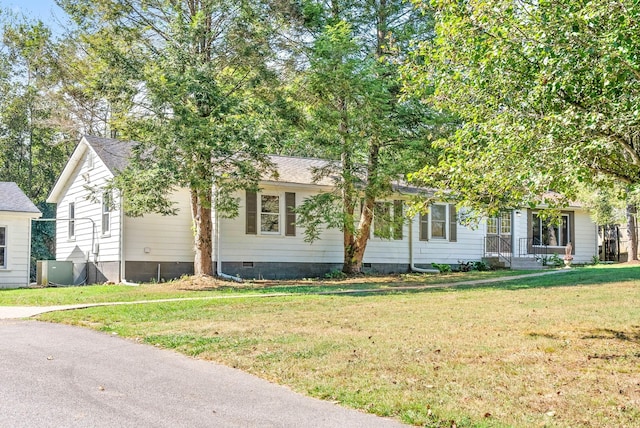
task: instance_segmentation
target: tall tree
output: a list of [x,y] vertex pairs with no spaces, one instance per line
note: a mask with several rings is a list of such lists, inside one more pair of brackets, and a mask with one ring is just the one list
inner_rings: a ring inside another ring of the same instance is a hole
[[[430,140],[443,129],[439,116],[412,97],[401,98],[399,80],[399,64],[411,49],[410,41],[419,38],[427,40],[432,36],[431,16],[422,14],[405,1],[398,0],[305,1],[304,16],[313,41],[308,51],[309,64],[301,79],[307,117],[306,125],[307,136],[321,154],[335,160],[317,174],[337,177],[335,192],[321,194],[307,200],[299,210],[298,222],[306,227],[307,240],[317,239],[321,225],[341,228],[343,232],[344,257],[343,272],[350,274],[360,272],[363,258],[371,231],[376,202],[391,195],[394,183],[400,183],[407,172],[431,158]],[[375,235],[393,239],[398,227],[376,228]],[[389,209],[379,210],[378,220],[388,222]],[[401,219],[400,207],[396,206],[393,218]]]
[[258,119],[261,108],[259,95],[264,83],[275,76],[267,67],[271,54],[269,43],[269,9],[264,2],[236,0],[61,0],[60,4],[80,26],[95,71],[90,85],[101,90],[110,107],[110,125],[112,133],[141,142],[129,168],[117,177],[115,185],[123,191],[126,212],[132,216],[152,211],[168,214],[173,210],[168,195],[178,185],[190,190],[195,240],[195,274],[212,274],[212,206],[214,202],[219,214],[235,215],[238,203],[229,196],[237,189],[255,186],[261,172],[268,164],[262,147],[269,134]]
[[[74,146],[76,139],[69,139],[55,120],[56,112],[62,112],[56,92],[58,88],[56,68],[52,60],[55,56],[56,44],[49,29],[42,23],[9,14],[0,15],[1,39],[0,46],[0,139],[0,181],[15,181],[42,212],[45,218],[53,218],[54,214],[45,200]],[[53,258],[55,250],[55,224],[51,222],[39,222],[33,224],[32,243],[32,277],[35,278],[36,260]]]
[[3,95],[0,102],[0,179],[17,182],[30,198],[38,203],[43,202],[68,156],[71,145],[61,143],[59,131],[50,120],[55,106],[50,96],[49,89],[52,84],[49,74],[51,70],[48,60],[52,43],[50,31],[41,23],[29,23],[23,20],[17,20],[12,22],[6,22],[2,28],[2,43],[0,47],[0,59],[2,71],[0,75],[0,87]]
[[[578,182],[596,182],[612,178],[635,189],[640,183],[640,63],[639,56],[640,5],[631,0],[546,0],[531,2],[525,0],[467,1],[439,0],[432,3],[436,8],[436,43],[425,45],[407,68],[410,91],[419,94],[424,86],[436,82],[436,92],[424,96],[439,108],[455,112],[463,123],[454,136],[439,143],[445,150],[437,167],[427,166],[413,177],[421,183],[447,190],[479,213],[493,214],[502,209],[519,205],[546,203],[559,207],[575,196]],[[561,192],[565,197],[551,196],[551,191]],[[425,2],[417,1],[418,5],[427,8]]]

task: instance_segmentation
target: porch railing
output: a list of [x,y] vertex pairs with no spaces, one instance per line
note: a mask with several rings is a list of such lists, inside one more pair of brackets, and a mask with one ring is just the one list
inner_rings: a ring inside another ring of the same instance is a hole
[[520,238],[518,248],[518,257],[533,257],[535,258],[544,257],[550,254],[548,245],[540,243],[538,238]]
[[494,235],[496,236],[485,236],[485,247],[484,251],[485,255],[489,256],[491,255],[505,262],[507,266],[511,266],[512,260],[512,245],[511,240],[500,236]]

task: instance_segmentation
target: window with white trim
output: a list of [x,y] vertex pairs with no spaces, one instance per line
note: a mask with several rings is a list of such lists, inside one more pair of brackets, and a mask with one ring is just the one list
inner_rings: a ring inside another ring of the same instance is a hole
[[68,205],[68,238],[70,239],[74,239],[75,237],[75,202],[70,202]]
[[501,213],[499,217],[491,217],[487,219],[487,234],[492,235],[507,235],[511,234],[512,230],[512,223],[511,212],[506,211]]
[[296,194],[293,192],[271,193],[257,193],[250,190],[245,190],[245,196],[246,200],[245,211],[246,228],[244,232],[248,235],[273,235],[296,236]]
[[374,236],[386,239],[403,240],[403,202],[400,200],[394,200],[393,202],[389,201],[385,202],[375,202],[374,207],[373,230]]
[[7,269],[7,227],[3,226],[0,226],[0,269]]
[[113,205],[112,196],[111,191],[104,191],[102,197],[102,215],[101,219],[102,227],[102,234],[107,236],[110,232],[111,218],[111,213]]
[[431,210],[431,239],[447,239],[447,205],[432,205]]
[[428,241],[429,239],[446,240],[453,242],[457,241],[457,215],[456,206],[452,204],[432,204],[428,213],[421,214],[419,221],[419,239],[422,241]]
[[260,231],[264,234],[280,234],[280,197],[276,195],[268,195],[262,194],[260,197]]

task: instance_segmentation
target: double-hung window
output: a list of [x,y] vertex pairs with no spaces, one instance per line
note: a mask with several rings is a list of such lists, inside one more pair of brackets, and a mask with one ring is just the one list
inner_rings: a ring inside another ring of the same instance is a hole
[[70,202],[68,206],[68,238],[70,239],[74,239],[75,237],[75,202]]
[[296,227],[295,223],[296,219],[295,211],[296,207],[296,195],[292,192],[285,192],[281,194],[268,193],[264,194],[251,191],[246,191],[245,195],[246,199],[245,213],[246,219],[246,226],[245,233],[252,235],[275,235],[296,236]]
[[403,204],[401,200],[396,200],[392,202],[376,202],[374,206],[374,215],[373,226],[374,236],[382,238],[399,240],[403,239],[402,231],[403,227]]
[[7,228],[4,226],[0,226],[0,269],[7,269]]
[[435,239],[447,239],[447,205],[433,205],[431,208],[431,237]]
[[260,229],[261,233],[272,234],[280,234],[280,197],[276,195],[266,195],[262,194],[260,200],[261,204],[260,215]]
[[419,226],[419,236],[421,241],[426,241],[430,239],[439,240],[447,240],[451,242],[457,241],[457,217],[455,204],[432,204],[428,213],[424,213],[420,215]]

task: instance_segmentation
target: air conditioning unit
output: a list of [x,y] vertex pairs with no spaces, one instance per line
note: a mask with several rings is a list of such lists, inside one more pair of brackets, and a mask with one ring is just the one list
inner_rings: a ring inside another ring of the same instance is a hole
[[73,285],[73,261],[68,261],[43,260],[37,262],[36,281],[38,285],[42,286],[65,285]]

